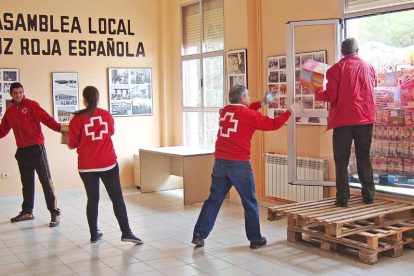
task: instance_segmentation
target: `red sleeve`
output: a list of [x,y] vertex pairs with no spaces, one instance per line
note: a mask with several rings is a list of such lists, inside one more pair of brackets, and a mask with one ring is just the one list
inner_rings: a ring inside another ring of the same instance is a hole
[[256,101],[256,102],[251,103],[248,108],[249,109],[251,109],[256,110],[256,111],[260,109],[261,107],[262,106],[260,101]]
[[81,135],[82,126],[77,123],[78,119],[80,119],[76,117],[78,116],[74,116],[70,122],[69,125],[69,147],[72,149],[74,149],[78,147],[80,141]]
[[61,131],[60,130],[61,124],[60,124],[54,120],[54,118],[49,115],[45,110],[43,110],[37,102],[34,102],[33,107],[33,113],[34,117],[49,128],[57,132]]
[[0,139],[4,137],[8,134],[11,129],[11,125],[9,124],[7,116],[7,112],[6,112],[3,117],[0,126]]
[[287,109],[284,113],[277,117],[273,119],[268,117],[269,116],[264,116],[260,115],[258,122],[257,129],[260,130],[266,131],[271,130],[276,130],[282,127],[289,118],[291,116],[291,112]]
[[114,120],[111,114],[108,112],[110,119],[111,124],[110,127],[110,136],[114,135],[115,130],[114,125]]
[[339,67],[337,66],[332,66],[327,72],[326,76],[327,80],[326,90],[320,90],[315,92],[315,100],[329,102],[331,103],[336,101],[337,99],[338,92],[340,79],[340,74]]

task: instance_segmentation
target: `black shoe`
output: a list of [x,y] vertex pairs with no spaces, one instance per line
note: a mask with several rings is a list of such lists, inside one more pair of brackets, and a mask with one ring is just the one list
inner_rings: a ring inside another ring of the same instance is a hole
[[200,234],[198,233],[194,233],[193,236],[192,243],[199,247],[203,247],[204,245],[204,241]]
[[19,222],[29,220],[33,220],[35,218],[33,214],[34,213],[28,213],[24,211],[21,211],[17,216],[10,219],[11,222]]
[[336,205],[338,207],[346,207],[344,208],[348,207],[348,203],[343,203],[336,201],[335,201],[334,205]]
[[96,243],[97,241],[102,239],[103,235],[100,231],[99,233],[99,230],[98,230],[95,235],[91,235],[91,240],[90,238],[91,243]]
[[51,216],[50,227],[53,228],[51,227],[55,227],[59,226],[60,222],[60,214],[54,213],[52,213]]
[[137,237],[130,231],[128,232],[123,233],[121,237],[121,241],[126,242],[130,242],[138,244],[143,244],[143,241]]
[[267,241],[265,237],[262,237],[260,241],[256,242],[251,241],[250,246],[251,249],[258,249],[258,248],[267,244]]
[[373,200],[363,200],[365,204],[373,204]]

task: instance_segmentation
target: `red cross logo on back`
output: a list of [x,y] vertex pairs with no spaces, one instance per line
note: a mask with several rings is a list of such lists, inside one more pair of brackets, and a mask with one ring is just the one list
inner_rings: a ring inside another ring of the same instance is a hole
[[[85,126],[85,130],[86,136],[92,136],[92,141],[96,140],[100,140],[103,139],[103,134],[108,133],[108,126],[107,122],[103,122],[101,116],[96,116],[98,117],[91,117],[90,120],[90,124],[86,124]],[[98,121],[99,124],[95,124],[94,120],[95,121]]]
[[220,117],[219,131],[219,135],[223,137],[230,137],[230,132],[237,132],[238,120],[234,119],[234,113],[229,112],[225,112],[227,113],[221,118]]

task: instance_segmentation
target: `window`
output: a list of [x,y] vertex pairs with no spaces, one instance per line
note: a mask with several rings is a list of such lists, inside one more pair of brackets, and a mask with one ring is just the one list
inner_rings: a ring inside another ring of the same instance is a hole
[[[346,37],[352,37],[357,39],[359,43],[359,55],[372,64],[375,70],[377,79],[377,86],[374,92],[377,122],[374,126],[371,150],[371,158],[377,190],[408,195],[414,195],[414,165],[413,161],[414,153],[414,53],[414,9],[399,11],[391,11],[384,13],[346,19]],[[355,154],[351,154],[350,163],[350,179],[351,185],[359,185],[356,170]],[[413,1],[354,1],[348,0],[348,2],[374,2],[380,5],[384,3],[409,2]]]
[[182,38],[181,57],[182,91],[183,121],[184,145],[194,147],[212,149],[214,148],[218,127],[219,111],[224,105],[224,21],[224,5],[223,0],[199,0],[199,1],[182,7]]

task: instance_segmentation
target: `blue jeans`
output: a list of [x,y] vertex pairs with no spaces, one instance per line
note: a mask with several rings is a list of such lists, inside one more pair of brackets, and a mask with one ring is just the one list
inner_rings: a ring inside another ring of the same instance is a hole
[[348,167],[351,150],[352,141],[354,141],[356,159],[358,176],[362,187],[361,192],[364,201],[370,201],[374,199],[375,193],[375,186],[373,178],[373,172],[370,157],[370,150],[371,146],[373,125],[369,124],[367,125],[354,125],[338,127],[333,130],[333,148],[336,173],[336,185],[337,191],[336,198],[339,203],[347,203],[350,196],[350,190],[348,178]]
[[212,180],[209,198],[205,201],[194,229],[194,233],[199,233],[203,239],[207,238],[213,227],[222,203],[232,186],[234,186],[239,194],[245,211],[245,229],[248,240],[256,242],[260,241],[262,236],[260,230],[258,205],[255,193],[255,186],[252,168],[251,167],[250,161],[235,161],[219,159],[215,159],[212,175]]

